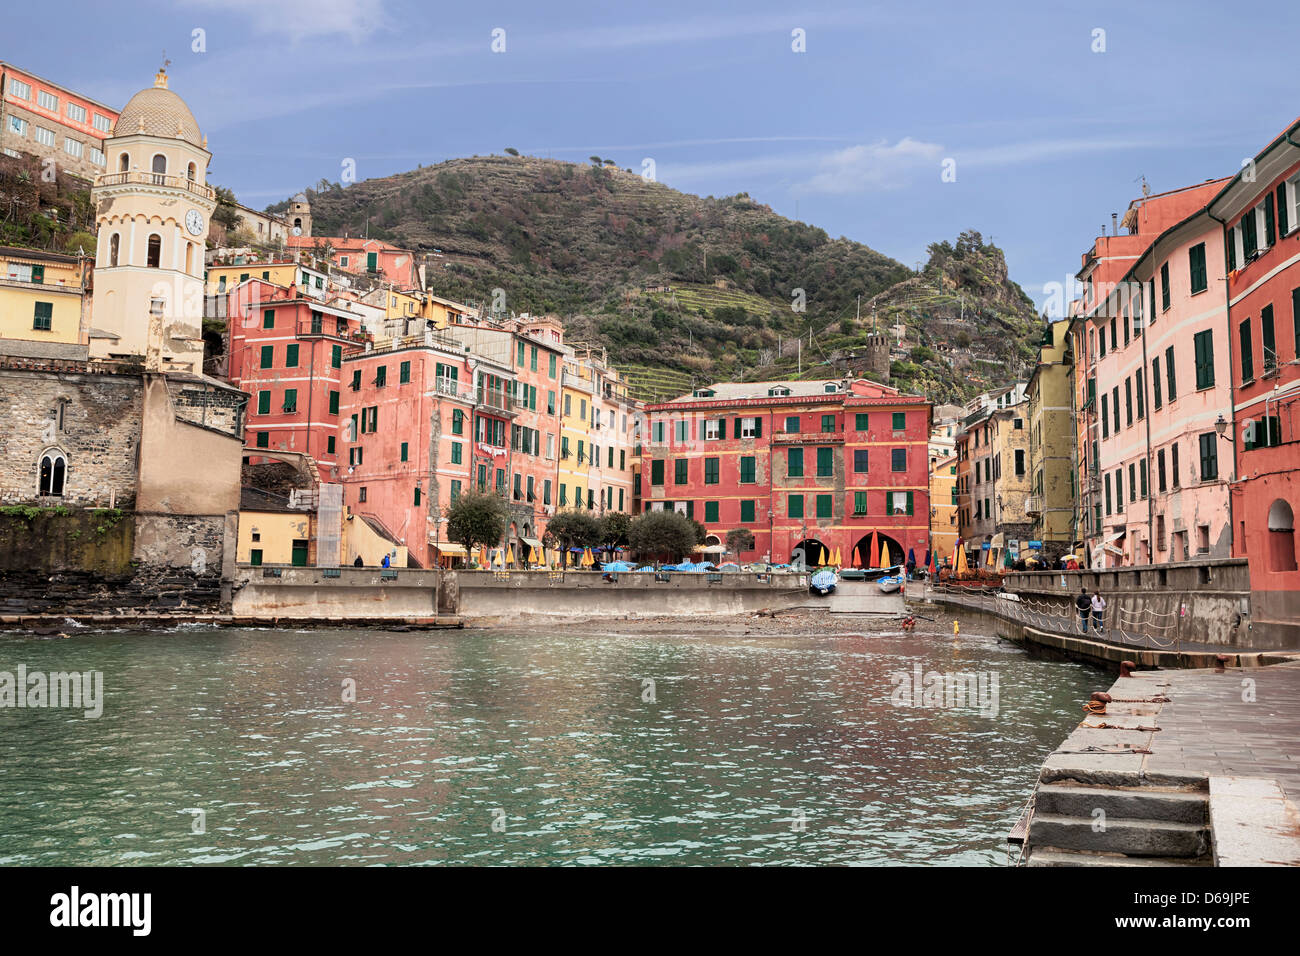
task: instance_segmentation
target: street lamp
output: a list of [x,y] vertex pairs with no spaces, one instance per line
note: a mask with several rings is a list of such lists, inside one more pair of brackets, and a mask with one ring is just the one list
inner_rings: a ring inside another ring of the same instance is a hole
[[1221,412],[1214,424],[1215,430],[1219,437],[1225,438],[1231,443],[1235,444],[1235,440],[1233,436],[1225,434],[1229,424]]

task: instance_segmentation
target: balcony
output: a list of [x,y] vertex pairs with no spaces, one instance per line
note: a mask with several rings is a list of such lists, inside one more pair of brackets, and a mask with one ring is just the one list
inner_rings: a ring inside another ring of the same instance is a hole
[[1039,495],[1031,495],[1026,498],[1025,503],[1025,511],[1026,515],[1035,515],[1043,513],[1043,496]]
[[119,185],[136,184],[159,186],[181,189],[210,200],[215,200],[215,192],[211,187],[195,182],[187,177],[133,170],[135,171],[102,174],[95,179],[95,187],[106,187]]

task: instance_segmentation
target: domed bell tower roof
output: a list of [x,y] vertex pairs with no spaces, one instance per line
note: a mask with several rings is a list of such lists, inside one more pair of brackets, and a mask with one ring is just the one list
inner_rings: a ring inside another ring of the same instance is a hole
[[168,79],[164,67],[156,74],[154,86],[140,91],[129,100],[121,112],[113,130],[114,137],[142,134],[169,139],[179,138],[200,149],[206,149],[205,140],[193,115],[182,98],[168,88]]

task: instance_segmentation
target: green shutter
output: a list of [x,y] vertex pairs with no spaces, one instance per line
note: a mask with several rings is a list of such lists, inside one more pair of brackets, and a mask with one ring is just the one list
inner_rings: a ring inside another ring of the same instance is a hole
[[787,517],[792,518],[800,518],[804,517],[804,498],[802,494],[789,494],[787,500]]
[[298,367],[299,351],[299,346],[295,344],[286,345],[286,368],[294,368]]
[[260,367],[263,369],[268,369],[273,367],[273,346],[261,346]]
[[1274,198],[1271,192],[1265,197],[1265,225],[1266,241],[1269,246],[1275,245],[1276,240],[1276,225],[1274,207]]
[[258,413],[262,415],[270,414],[271,391],[267,390],[259,391],[258,400]]
[[906,514],[913,515],[914,511],[914,492],[909,490],[907,494]]
[[267,309],[264,313],[263,329],[274,329],[275,309]]
[[1276,201],[1278,232],[1279,236],[1285,236],[1289,231],[1290,225],[1288,219],[1288,213],[1286,201],[1286,183],[1284,182],[1277,187],[1276,194]]
[[755,502],[752,500],[741,500],[741,523],[753,523],[755,520]]
[[789,448],[787,451],[787,475],[790,477],[802,477],[804,474],[804,456],[802,448]]
[[705,504],[705,523],[717,523],[719,520],[718,513],[719,505],[717,501],[707,501]]
[[339,392],[331,390],[329,393],[329,414],[333,415],[337,415],[339,411]]

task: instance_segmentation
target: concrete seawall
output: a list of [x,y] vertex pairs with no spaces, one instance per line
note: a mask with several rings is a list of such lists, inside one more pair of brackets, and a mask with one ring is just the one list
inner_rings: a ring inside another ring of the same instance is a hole
[[464,620],[482,622],[528,615],[573,617],[681,615],[708,617],[793,608],[808,603],[808,574],[738,572],[722,574],[663,572],[619,573],[608,579],[599,571],[449,571],[449,590],[455,590],[457,611]]
[[383,570],[376,568],[256,567],[242,566],[236,570],[232,601],[232,618],[255,620],[327,620],[342,621],[365,619],[430,620],[445,616],[449,623],[455,623],[454,609],[439,601],[443,573],[437,570],[403,569]]

